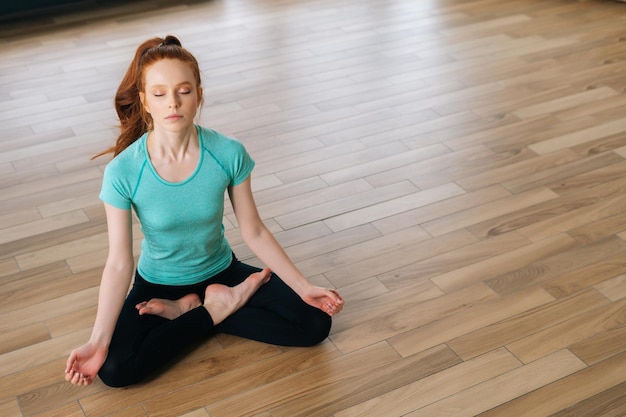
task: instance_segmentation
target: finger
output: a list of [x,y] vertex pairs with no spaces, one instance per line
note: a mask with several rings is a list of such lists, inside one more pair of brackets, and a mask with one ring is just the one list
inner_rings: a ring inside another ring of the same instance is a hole
[[333,289],[329,289],[328,291],[334,296],[334,301],[338,303],[339,304],[341,304],[345,301],[337,291]]
[[66,372],[65,376],[65,380],[69,382],[71,382],[74,376],[74,371],[68,371],[70,372]]
[[75,362],[76,362],[77,356],[75,352],[73,351],[68,358],[68,359],[66,362],[66,369],[65,371],[66,373],[70,371],[73,367]]
[[72,384],[76,385],[80,384],[80,374],[78,373],[74,373],[74,374],[70,381]]
[[330,304],[328,304],[325,309],[325,312],[331,316],[333,316],[335,312],[335,311],[334,307]]
[[343,308],[343,301],[342,303],[338,303],[333,305],[330,305],[331,316],[333,316],[340,312]]
[[81,384],[85,386],[90,385],[91,383],[91,377],[86,375],[82,375],[81,378]]

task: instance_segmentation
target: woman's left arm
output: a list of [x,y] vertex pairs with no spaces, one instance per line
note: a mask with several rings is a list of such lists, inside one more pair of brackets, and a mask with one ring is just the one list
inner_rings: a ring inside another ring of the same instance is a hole
[[336,291],[312,285],[304,275],[299,271],[261,219],[256,206],[251,189],[251,179],[249,175],[245,181],[229,189],[229,194],[240,229],[243,240],[259,259],[273,271],[307,303],[324,311],[331,316],[339,312],[343,308],[344,300]]

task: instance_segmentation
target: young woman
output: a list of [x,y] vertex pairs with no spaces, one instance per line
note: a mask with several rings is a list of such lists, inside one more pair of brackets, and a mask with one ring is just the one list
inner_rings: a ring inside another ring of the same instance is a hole
[[[100,197],[104,202],[108,226],[109,254],[103,271],[96,318],[91,337],[86,344],[72,351],[67,361],[65,378],[73,384],[90,385],[98,374],[106,385],[120,387],[140,382],[190,346],[215,332],[223,332],[272,344],[290,346],[312,346],[324,340],[329,334],[332,316],[342,309],[344,301],[336,291],[312,285],[295,266],[260,219],[251,191],[250,176],[254,163],[240,142],[195,124],[194,118],[203,98],[198,62],[174,36],[149,40],[140,45],[116,95],[116,108],[121,124],[121,132],[115,146],[103,153],[113,153],[115,158],[106,166]],[[262,270],[245,264],[236,259],[225,237],[222,222],[226,189],[229,194],[244,242],[268,268]],[[131,207],[139,219],[144,238],[136,270],[132,250]],[[134,274],[132,289],[128,292]]]

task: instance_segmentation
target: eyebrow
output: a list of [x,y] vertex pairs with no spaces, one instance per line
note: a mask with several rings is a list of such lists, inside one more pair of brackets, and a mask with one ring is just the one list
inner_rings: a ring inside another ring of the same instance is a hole
[[[182,82],[176,85],[175,87],[188,86],[192,86],[194,85],[190,82],[187,81],[183,82]],[[161,84],[157,84],[149,87],[152,88],[159,88],[168,87],[168,86]]]

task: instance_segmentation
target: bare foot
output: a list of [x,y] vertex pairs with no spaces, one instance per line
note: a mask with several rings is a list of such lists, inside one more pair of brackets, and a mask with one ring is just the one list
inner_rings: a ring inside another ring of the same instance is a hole
[[156,298],[137,304],[136,307],[140,315],[149,314],[155,315],[172,320],[193,309],[202,305],[199,296],[196,294],[188,294],[177,300],[169,300]]
[[240,284],[234,287],[230,287],[220,284],[213,284],[208,286],[205,292],[205,301],[204,306],[208,311],[213,321],[214,325],[217,325],[244,305],[257,290],[270,279],[271,273],[270,269],[267,268],[259,272],[252,274],[244,281]]

